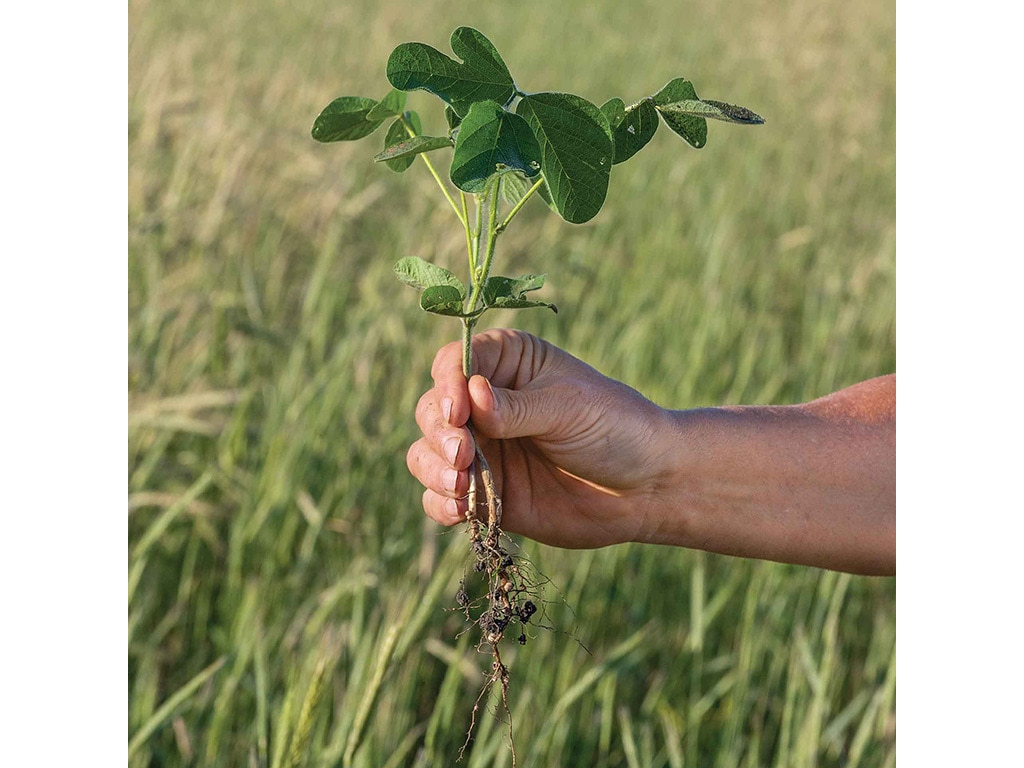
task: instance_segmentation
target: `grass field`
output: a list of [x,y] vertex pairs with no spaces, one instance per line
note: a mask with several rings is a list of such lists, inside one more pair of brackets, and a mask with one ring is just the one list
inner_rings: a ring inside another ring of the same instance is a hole
[[[397,258],[413,254],[461,267],[463,234],[421,166],[400,177],[371,162],[381,137],[350,145],[317,146],[308,136],[314,115],[338,94],[384,96],[386,55],[400,41],[423,40],[445,50],[452,28],[469,23],[492,38],[523,88],[571,90],[599,103],[616,94],[629,102],[684,74],[703,96],[746,104],[768,119],[759,129],[711,123],[707,148],[695,152],[663,129],[638,158],[615,168],[606,208],[592,223],[574,228],[532,202],[503,237],[501,269],[549,272],[546,295],[561,311],[520,313],[514,320],[667,406],[802,401],[895,368],[895,12],[893,2],[836,3],[813,0],[690,2],[384,2],[139,0],[129,4],[129,764],[133,766],[432,766],[453,764],[489,657],[475,652],[451,606],[467,557],[467,537],[425,523],[403,456],[416,431],[412,413],[437,346],[458,336],[457,323],[425,318],[390,271]],[[545,630],[509,653],[517,756],[520,766],[887,766],[895,764],[895,582],[640,545],[571,553],[524,542],[523,551],[548,577]],[[463,765],[510,766],[504,724],[484,716]],[[428,126],[443,120],[429,96],[411,96]],[[487,315],[493,325],[513,322],[513,316]]]

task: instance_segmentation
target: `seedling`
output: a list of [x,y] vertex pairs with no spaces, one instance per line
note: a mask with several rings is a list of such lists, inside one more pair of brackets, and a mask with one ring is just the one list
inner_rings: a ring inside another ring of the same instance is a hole
[[[462,324],[462,369],[468,378],[472,369],[471,333],[489,309],[557,308],[528,295],[544,287],[545,274],[503,276],[492,273],[496,242],[531,197],[538,194],[551,210],[570,223],[584,223],[598,214],[605,200],[613,166],[629,160],[652,140],[661,121],[696,150],[707,144],[707,119],[747,125],[764,123],[762,118],[746,108],[698,97],[691,81],[676,77],[659,90],[628,105],[622,98],[612,98],[599,107],[578,95],[557,92],[528,92],[519,87],[492,43],[473,27],[458,27],[449,42],[460,62],[421,42],[404,43],[393,49],[385,71],[393,89],[381,100],[346,95],[332,101],[313,122],[312,137],[321,143],[365,138],[389,121],[381,152],[373,159],[403,173],[420,156],[465,233],[468,266],[466,282],[448,269],[414,256],[401,259],[394,268],[399,279],[420,292],[420,307],[427,312],[457,319]],[[493,666],[475,706],[463,753],[469,742],[480,701],[496,682],[508,715],[509,672],[500,655],[500,643],[511,627],[520,643],[527,641],[524,629],[537,608],[533,600],[537,587],[524,566],[506,549],[501,527],[502,506],[487,460],[478,447],[469,490],[467,522],[475,571],[484,574],[484,589],[474,598],[461,584],[456,599],[468,622],[480,629],[480,647],[489,647]],[[447,126],[436,135],[424,133],[419,114],[406,108],[406,91],[425,90],[442,99]],[[446,182],[429,157],[444,150],[450,161]]]

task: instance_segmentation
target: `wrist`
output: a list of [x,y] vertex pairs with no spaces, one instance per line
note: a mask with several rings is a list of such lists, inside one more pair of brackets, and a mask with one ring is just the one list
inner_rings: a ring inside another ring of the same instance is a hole
[[699,541],[698,522],[694,514],[697,489],[692,484],[692,478],[699,476],[697,469],[703,441],[701,434],[699,411],[680,411],[658,408],[653,420],[652,431],[651,462],[652,472],[643,503],[643,521],[632,541],[643,543],[695,546],[693,542]]

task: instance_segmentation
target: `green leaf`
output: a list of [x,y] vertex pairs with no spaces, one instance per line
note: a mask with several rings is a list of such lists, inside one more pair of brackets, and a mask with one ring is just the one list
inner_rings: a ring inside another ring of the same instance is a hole
[[699,149],[706,145],[707,137],[707,125],[704,117],[687,114],[667,113],[661,108],[665,105],[686,100],[697,100],[697,96],[692,83],[684,78],[675,78],[668,83],[657,93],[652,98],[655,106],[670,129],[679,135],[695,148]]
[[400,173],[408,169],[414,161],[414,156],[397,159],[385,159],[380,156],[386,153],[393,147],[404,142],[410,138],[409,133],[406,127],[406,121],[412,128],[415,135],[421,134],[422,127],[418,113],[410,111],[404,114],[405,120],[399,118],[390,125],[384,140],[384,152],[375,156],[375,160],[385,160],[385,164],[393,171]]
[[747,108],[711,100],[688,99],[662,105],[658,108],[664,114],[698,116],[732,123],[753,125],[765,123],[763,118]]
[[626,108],[622,99],[614,98],[600,108],[608,119],[612,131],[615,149],[614,164],[622,163],[629,159],[645,146],[654,136],[658,126],[658,113],[651,98],[646,98]]
[[539,188],[537,193],[550,210],[556,214],[560,215],[559,211],[552,198],[546,181]]
[[497,100],[504,105],[510,101],[515,92],[514,82],[509,70],[494,46],[484,35],[474,28],[464,26],[455,29],[449,41],[453,52],[463,60],[466,66],[486,78],[484,82],[503,85],[503,87],[511,86],[512,92],[503,100]]
[[463,66],[431,46],[422,43],[413,42],[401,44],[394,49],[389,57],[386,68],[386,74],[389,81],[395,88],[405,91],[420,89],[428,90],[453,106],[457,103],[461,105],[463,100],[472,89],[469,83],[464,80]]
[[528,123],[522,117],[507,111],[497,102],[488,100],[474,103],[462,121],[456,141],[450,172],[451,181],[461,190],[474,194],[485,191],[489,179],[497,173],[512,169],[528,177],[537,176],[541,166],[541,149]]
[[500,298],[490,307],[496,309],[520,309],[542,307],[551,309],[554,313],[558,314],[558,309],[556,305],[551,303],[513,298]]
[[452,109],[450,105],[446,104],[444,111],[445,116],[449,129],[449,134],[451,134],[458,129],[462,121],[461,116]]
[[625,118],[625,103],[621,98],[615,97],[604,103],[600,108],[608,121],[614,133],[614,126]]
[[571,94],[547,92],[525,95],[515,110],[526,119],[538,139],[542,152],[541,169],[557,210],[564,219],[573,223],[583,223],[594,217],[602,206],[606,196],[615,149],[608,120],[603,112],[587,100]]
[[661,89],[651,97],[656,106],[689,99],[698,99],[692,82],[684,78],[675,78],[670,81]]
[[370,111],[377,106],[377,102],[369,98],[346,96],[334,100],[320,113],[314,122],[311,132],[312,137],[319,142],[331,142],[356,140],[367,136],[379,127],[382,121],[372,121],[367,119]]
[[397,276],[402,282],[419,290],[424,290],[436,287],[446,287],[454,289],[458,295],[460,301],[465,298],[466,292],[465,287],[461,280],[449,270],[426,261],[418,257],[406,257],[397,262],[394,269]]
[[[373,158],[377,162],[383,161],[391,169],[400,173],[408,169],[414,161],[416,155],[445,147],[450,147],[453,143],[449,137],[429,137],[419,135],[422,127],[418,113],[409,111],[404,114],[404,121],[401,117],[391,125],[385,137],[384,150]],[[406,124],[407,122],[412,128],[414,136],[410,136]]]
[[520,308],[547,307],[557,313],[557,307],[553,304],[525,299],[526,292],[540,289],[543,285],[547,275],[525,275],[516,277],[491,276],[485,281],[482,291],[482,295],[486,306],[496,308],[506,308],[515,309]]
[[[375,161],[381,160],[383,155],[391,150],[391,148],[403,143],[410,138],[404,122],[401,118],[392,123],[389,127],[384,140],[384,151],[374,157]],[[414,161],[414,157],[408,158],[388,159],[386,163],[387,167],[396,172],[401,173],[408,169]]]
[[483,285],[482,294],[485,304],[491,305],[495,299],[502,297],[516,297],[521,298],[527,292],[542,288],[546,278],[546,274],[539,275],[525,275],[513,277],[499,276],[489,276]]
[[508,204],[512,206],[516,205],[526,194],[532,185],[524,176],[517,172],[509,172],[501,174],[501,195],[503,200]]
[[404,91],[423,89],[430,91],[445,101],[461,116],[465,116],[472,103],[483,100],[492,100],[503,105],[511,100],[516,91],[511,75],[494,47],[486,37],[476,30],[468,27],[460,27],[453,32],[451,39],[452,50],[464,60],[461,64],[430,46],[422,43],[404,43],[396,47],[389,57],[386,70],[388,79],[395,88]]
[[382,121],[388,118],[400,116],[404,110],[406,99],[406,93],[393,88],[370,112],[367,116],[367,120],[375,120]]
[[436,285],[425,289],[421,295],[420,302],[421,308],[428,312],[448,316],[463,317],[462,305],[463,297],[458,289],[447,285]]
[[442,148],[451,147],[453,143],[450,137],[439,137],[417,136],[391,145],[384,151],[374,157],[375,161],[386,161],[389,166],[398,170],[395,166],[400,160],[403,164],[400,170],[405,170],[414,160],[416,155]]

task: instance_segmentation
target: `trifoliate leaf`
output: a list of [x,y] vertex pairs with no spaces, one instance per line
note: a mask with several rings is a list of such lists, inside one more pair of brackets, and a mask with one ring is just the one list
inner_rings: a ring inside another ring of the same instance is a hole
[[[511,84],[514,93],[513,79],[506,65],[492,43],[484,35],[474,28],[463,26],[453,31],[450,41],[452,51],[464,61],[465,66],[484,76],[484,82],[505,85]],[[512,97],[512,93],[504,101],[500,101],[504,106]]]
[[376,100],[360,97],[345,96],[334,100],[315,119],[311,132],[312,137],[319,142],[331,142],[357,140],[370,134],[381,125],[382,120],[369,120],[368,115],[377,105]]
[[386,161],[392,168],[392,162],[398,162],[399,160],[405,164],[401,170],[405,170],[413,161],[416,155],[442,148],[454,146],[452,140],[448,137],[439,137],[417,136],[391,145],[384,151],[374,157],[374,161]]
[[400,117],[390,125],[384,140],[384,151],[376,156],[375,160],[384,160],[386,165],[395,172],[401,173],[408,169],[414,161],[414,156],[406,156],[398,159],[384,158],[380,155],[390,152],[392,148],[409,140],[410,138],[409,127],[415,137],[423,131],[418,113],[410,111],[405,113],[404,118]]
[[485,190],[490,178],[499,172],[516,171],[527,177],[535,177],[541,170],[541,149],[528,123],[522,117],[507,111],[499,103],[488,100],[473,104],[460,125],[450,171],[450,179],[460,190],[476,194]]
[[465,286],[459,278],[447,269],[430,263],[418,257],[413,256],[401,259],[395,266],[395,272],[398,278],[404,283],[419,290],[442,286],[454,289],[460,302],[465,298],[466,293]]
[[606,103],[601,109],[608,119],[612,131],[615,148],[614,164],[619,164],[629,159],[647,144],[654,136],[658,126],[658,113],[651,98],[646,98],[626,108],[621,99],[613,99]]
[[405,93],[396,89],[392,89],[370,112],[367,116],[367,119],[372,121],[376,120],[381,121],[386,120],[387,118],[400,116],[405,107],[406,97]]
[[689,99],[662,105],[658,107],[662,114],[681,115],[690,115],[719,120],[732,123],[754,125],[764,123],[764,119],[747,108],[711,100],[703,100]]
[[553,201],[560,215],[569,222],[582,223],[594,217],[602,206],[606,196],[614,153],[614,145],[608,119],[602,111],[585,99],[571,94],[549,92],[525,95],[515,110],[525,118],[539,141],[542,155],[541,168]]
[[541,307],[548,307],[557,313],[557,308],[553,304],[526,299],[525,294],[530,291],[537,290],[543,286],[546,275],[525,275],[515,277],[491,276],[485,281],[482,292],[485,305],[492,308],[507,308],[511,309]]
[[462,307],[463,298],[456,288],[446,285],[436,285],[425,289],[420,298],[420,305],[425,311],[442,315],[459,317],[463,316]]
[[695,148],[699,149],[706,145],[707,137],[707,126],[706,121],[703,117],[690,114],[680,114],[673,112],[666,112],[661,108],[665,105],[686,100],[698,100],[693,84],[684,78],[675,78],[668,83],[657,93],[651,98],[655,106],[670,129],[679,135]]
[[482,100],[492,100],[502,105],[508,103],[515,93],[515,84],[505,64],[490,41],[476,29],[461,27],[454,31],[450,41],[454,52],[464,60],[461,64],[425,43],[403,43],[395,48],[389,58],[386,70],[388,79],[395,88],[403,91],[422,89],[430,91],[448,103],[458,115],[465,116],[472,104]]

